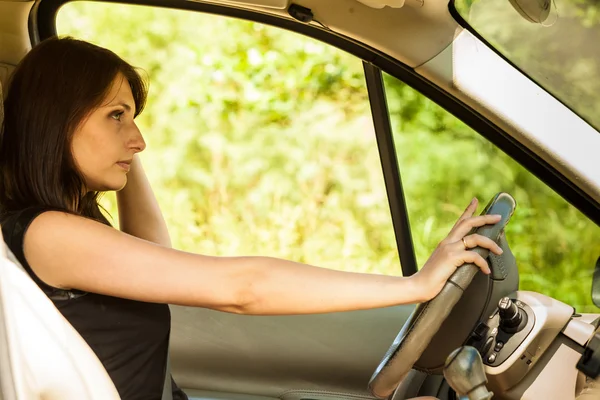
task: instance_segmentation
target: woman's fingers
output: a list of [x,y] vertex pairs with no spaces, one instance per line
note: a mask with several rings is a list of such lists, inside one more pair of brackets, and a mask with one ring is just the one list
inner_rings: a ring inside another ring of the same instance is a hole
[[480,254],[470,249],[478,247],[488,249],[493,253],[499,255],[503,252],[499,245],[489,238],[479,234],[470,234],[474,228],[498,223],[503,218],[499,215],[489,215],[473,216],[479,202],[474,198],[458,220],[448,235],[440,244],[423,268],[419,271],[418,276],[428,277],[427,282],[438,290],[456,269],[466,263],[472,263],[482,270],[486,274],[490,274],[491,270],[486,260]]
[[472,216],[477,208],[478,203],[478,199],[477,198],[473,198],[463,213],[459,218],[452,228],[451,232],[464,220]]
[[464,219],[452,230],[448,236],[449,241],[453,242],[459,240],[463,237],[470,233],[473,228],[482,226],[490,224],[495,224],[501,220],[501,215],[483,215],[481,216],[472,217]]
[[460,246],[465,248],[467,250],[477,247],[485,248],[491,251],[495,254],[499,255],[503,253],[503,251],[497,243],[491,239],[487,237],[477,234],[471,234],[473,235],[465,236],[462,240],[457,242]]
[[457,260],[456,266],[459,267],[466,263],[472,263],[476,265],[486,274],[490,274],[491,271],[486,261],[482,256],[475,252],[471,251],[465,251],[460,253],[462,255]]
[[[487,274],[491,273],[489,266],[485,259],[479,253],[469,250],[473,248],[478,247],[487,249],[498,255],[502,254],[503,251],[498,244],[491,239],[482,235],[476,234],[471,234],[473,235],[466,236],[456,242],[451,246],[447,247],[450,257],[454,258],[455,266],[459,267],[466,263],[472,263],[478,266],[483,272]],[[456,250],[450,250],[453,246]]]

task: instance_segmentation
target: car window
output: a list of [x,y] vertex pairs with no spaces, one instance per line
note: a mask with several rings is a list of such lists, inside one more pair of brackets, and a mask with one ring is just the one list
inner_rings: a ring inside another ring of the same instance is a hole
[[[338,49],[298,34],[258,23],[187,11],[109,3],[73,2],[61,7],[57,20],[57,33],[90,41],[113,50],[134,65],[143,68],[150,80],[150,93],[147,108],[137,120],[148,144],[142,159],[170,229],[174,246],[183,250],[216,255],[263,255],[276,256],[336,269],[401,275],[401,269],[374,132],[361,60]],[[107,196],[103,203],[115,219],[117,215],[114,197]]]
[[[466,23],[511,62],[597,129],[600,129],[600,81],[598,77],[600,73],[600,47],[597,43],[600,39],[600,3],[595,0],[560,0],[528,2],[519,5],[514,1],[480,0],[455,0],[453,4],[458,13]],[[532,20],[541,22],[532,24]]]
[[517,209],[506,230],[507,238],[518,263],[520,275],[520,289],[540,292],[574,306],[581,312],[598,312],[591,302],[591,286],[594,266],[599,253],[600,228],[542,182],[483,137],[443,109],[394,77],[384,74],[384,79],[392,123],[396,151],[404,189],[418,265],[422,265],[473,196],[480,198],[480,211],[493,195],[501,191],[511,193],[517,201]]

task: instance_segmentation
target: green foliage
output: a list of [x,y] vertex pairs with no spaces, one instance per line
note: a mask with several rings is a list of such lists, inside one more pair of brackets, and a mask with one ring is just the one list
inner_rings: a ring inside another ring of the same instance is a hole
[[[69,34],[108,47],[135,65],[145,68],[151,88],[147,110],[137,119],[149,145],[142,158],[170,228],[175,246],[183,250],[220,255],[273,255],[331,268],[394,274],[401,273],[360,61],[345,53],[297,34],[245,21],[181,11],[98,3],[71,3],[61,9],[57,23],[60,34]],[[454,222],[473,195],[484,201],[500,190],[511,192],[520,204],[507,234],[520,264],[522,288],[546,293],[575,305],[590,306],[589,285],[599,228],[487,141],[433,103],[392,77],[385,77],[396,143],[419,263],[423,263]],[[113,196],[108,195],[105,202],[112,215],[117,215]]]
[[[395,130],[395,140],[411,224],[413,230],[417,255],[420,265],[426,260],[432,249],[444,235],[473,196],[485,202],[500,190],[510,193],[517,199],[517,209],[507,229],[507,237],[518,262],[521,278],[521,289],[537,291],[562,300],[583,310],[593,310],[590,296],[593,267],[599,255],[600,228],[571,206],[530,173],[478,134],[445,112],[431,101],[421,97],[417,113],[406,119],[402,111],[402,94],[410,89],[394,78],[386,77],[386,84]],[[432,114],[436,116],[435,125],[431,126]]]
[[[57,25],[60,31],[110,48],[135,65],[143,66],[149,75],[151,91],[147,108],[138,121],[149,145],[142,158],[168,223],[176,247],[194,252],[225,255],[263,254],[284,257],[328,267],[359,271],[401,273],[370,115],[361,62],[345,53],[292,33],[248,22],[180,11],[90,3],[69,4],[60,12]],[[114,203],[107,202],[112,214],[116,215]]]

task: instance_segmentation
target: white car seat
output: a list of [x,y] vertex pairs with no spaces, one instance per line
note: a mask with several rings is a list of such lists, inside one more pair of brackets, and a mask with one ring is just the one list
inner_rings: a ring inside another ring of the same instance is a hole
[[[119,396],[106,370],[84,340],[55,307],[51,301],[38,287],[25,271],[5,244],[0,230],[0,400],[118,400]],[[3,115],[1,81],[0,83],[0,127]]]

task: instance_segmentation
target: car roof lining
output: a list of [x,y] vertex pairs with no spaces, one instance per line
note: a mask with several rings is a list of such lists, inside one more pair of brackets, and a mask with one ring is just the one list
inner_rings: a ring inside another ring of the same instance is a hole
[[[424,63],[439,53],[450,44],[457,30],[462,29],[452,17],[443,1],[430,1],[419,7],[419,0],[408,0],[403,8],[392,8],[374,9],[355,0],[328,0],[325,6],[321,0],[301,0],[294,2],[313,11],[315,19],[328,28],[322,28],[337,34],[343,35],[373,47],[408,66],[415,67]],[[12,8],[19,7],[28,12],[23,16],[27,19],[29,8],[22,5],[34,3],[15,0],[2,0],[0,4],[0,43],[9,45],[0,47],[0,62],[15,65],[31,47],[23,41],[23,17],[20,13],[18,18],[14,18],[15,12]],[[219,1],[193,0],[199,3],[212,4],[264,13],[293,20],[286,10],[251,5],[225,4]],[[399,38],[398,40],[389,40],[389,36]]]

